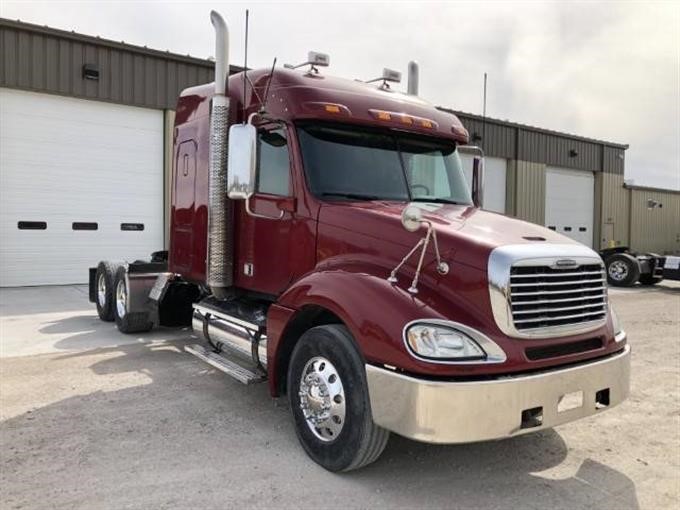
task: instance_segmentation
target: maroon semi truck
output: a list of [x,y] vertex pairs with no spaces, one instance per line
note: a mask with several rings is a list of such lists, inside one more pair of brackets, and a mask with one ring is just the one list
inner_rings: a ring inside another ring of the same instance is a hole
[[[417,67],[410,66],[408,94],[393,89],[399,74],[386,70],[379,81],[368,83],[331,77],[318,70],[328,64],[328,56],[312,53],[302,66],[247,71],[227,77],[228,33],[220,15],[211,13],[217,35],[216,82],[184,90],[177,104],[174,140],[171,234],[169,251],[153,253],[150,260],[127,263],[102,262],[90,271],[90,296],[103,320],[114,320],[122,333],[138,333],[156,326],[192,326],[196,338],[185,350],[245,384],[267,381],[272,396],[287,395],[300,443],[313,460],[331,471],[350,471],[375,461],[385,447],[390,432],[429,443],[463,443],[510,437],[590,416],[621,403],[629,393],[629,345],[608,300],[604,265],[597,252],[545,228],[482,209],[483,170],[481,150],[467,146],[469,135],[458,119],[417,97]],[[475,167],[471,184],[465,180],[460,154],[472,154]]]

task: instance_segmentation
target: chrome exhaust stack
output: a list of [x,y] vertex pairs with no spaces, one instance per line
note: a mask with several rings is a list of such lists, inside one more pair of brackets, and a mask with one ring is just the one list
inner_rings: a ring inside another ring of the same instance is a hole
[[210,17],[216,33],[215,77],[215,89],[211,107],[209,177],[208,227],[207,284],[216,298],[223,299],[227,296],[227,289],[233,285],[233,212],[227,196],[227,168],[229,113],[229,100],[227,86],[229,66],[228,56],[229,52],[228,29],[226,23],[220,14],[212,10]]
[[417,61],[410,61],[408,65],[408,73],[407,94],[416,96],[418,95],[419,81],[419,67]]

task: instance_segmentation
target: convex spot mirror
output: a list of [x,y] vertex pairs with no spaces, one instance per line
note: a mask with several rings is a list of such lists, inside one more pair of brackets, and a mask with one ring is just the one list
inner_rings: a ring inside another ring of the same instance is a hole
[[402,224],[405,229],[410,232],[415,232],[420,229],[421,225],[422,218],[422,214],[421,209],[414,205],[409,205],[404,208],[401,217]]
[[246,200],[254,193],[256,182],[257,142],[257,129],[251,124],[238,124],[231,126],[229,133],[228,164],[228,176],[227,191],[229,199],[240,200]]

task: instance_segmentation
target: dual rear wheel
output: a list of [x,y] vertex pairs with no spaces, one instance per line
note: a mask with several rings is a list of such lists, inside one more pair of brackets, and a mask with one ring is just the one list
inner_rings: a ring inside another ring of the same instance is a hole
[[129,313],[129,291],[125,268],[122,264],[101,261],[98,266],[95,274],[96,296],[96,304],[98,315],[102,321],[115,321],[118,330],[125,334],[149,331],[153,327],[153,323],[149,321],[147,313]]

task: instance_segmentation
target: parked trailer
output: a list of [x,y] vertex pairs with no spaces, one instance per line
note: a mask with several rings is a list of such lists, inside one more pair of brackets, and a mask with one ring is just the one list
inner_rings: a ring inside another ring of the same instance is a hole
[[[510,437],[543,429],[602,412],[628,397],[630,347],[607,297],[605,264],[596,252],[548,229],[482,210],[483,153],[468,146],[468,134],[456,116],[438,110],[417,96],[417,66],[410,65],[408,94],[394,90],[400,74],[386,70],[378,80],[367,83],[331,77],[320,71],[329,64],[328,56],[311,52],[304,65],[256,70],[227,77],[227,24],[214,12],[210,15],[217,32],[216,83],[184,90],[178,102],[174,134],[170,251],[155,253],[151,260],[122,264],[103,262],[90,270],[90,293],[102,320],[114,320],[122,333],[139,333],[158,325],[191,325],[199,341],[185,350],[245,384],[267,382],[272,396],[287,395],[300,444],[314,461],[332,471],[349,471],[375,461],[384,449],[390,432],[429,443],[461,443]],[[461,152],[474,154],[472,193],[463,176]]]

